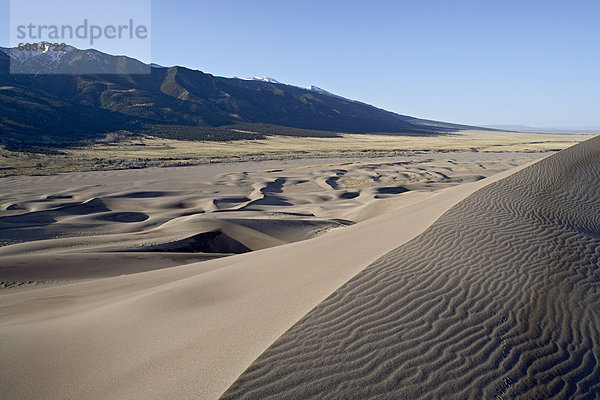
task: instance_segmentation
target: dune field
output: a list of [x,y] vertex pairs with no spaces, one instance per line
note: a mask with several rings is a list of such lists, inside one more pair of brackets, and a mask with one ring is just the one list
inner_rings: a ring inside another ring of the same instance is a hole
[[478,180],[519,164],[539,158],[543,154],[487,153],[476,156],[470,153],[454,153],[411,156],[381,159],[301,160],[206,165],[178,168],[130,170],[66,174],[43,177],[9,177],[2,180],[3,191],[0,197],[0,246],[0,282],[3,287],[44,282],[113,276],[244,253],[306,239],[370,218],[402,204],[416,201],[441,188]]
[[0,354],[4,366],[0,371],[0,391],[8,398],[120,399],[313,398],[486,398],[593,397],[600,389],[598,334],[600,223],[600,139],[593,139],[557,153],[432,153],[380,158],[289,160],[70,173],[47,176],[12,176],[0,179]]

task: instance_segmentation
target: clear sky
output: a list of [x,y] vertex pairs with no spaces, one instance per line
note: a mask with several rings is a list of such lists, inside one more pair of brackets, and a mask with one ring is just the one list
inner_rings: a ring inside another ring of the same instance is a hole
[[[218,0],[212,1],[152,0],[152,62],[164,65],[181,65],[222,76],[267,76],[298,86],[316,85],[334,93],[406,115],[445,121],[474,124],[517,124],[547,127],[600,127],[600,0],[544,1],[516,0],[471,0],[355,1],[319,0],[285,1]],[[8,28],[0,32],[0,45],[8,45]],[[0,26],[8,26],[8,12],[1,12]],[[9,0],[0,0],[3,10],[8,10]]]

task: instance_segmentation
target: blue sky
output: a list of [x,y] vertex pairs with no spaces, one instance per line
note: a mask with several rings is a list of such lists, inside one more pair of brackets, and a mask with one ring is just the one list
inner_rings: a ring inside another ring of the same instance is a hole
[[[600,127],[600,0],[552,1],[505,0],[335,1],[249,1],[227,0],[210,1],[154,0],[152,4],[152,61],[164,65],[181,65],[222,76],[269,76],[283,82],[301,86],[313,84],[340,95],[372,104],[401,114],[446,121],[474,124],[518,124],[548,127]],[[0,34],[0,45],[8,45],[9,34],[7,27]],[[8,12],[2,12],[1,26],[8,27]],[[8,10],[9,0],[0,0],[3,9]]]

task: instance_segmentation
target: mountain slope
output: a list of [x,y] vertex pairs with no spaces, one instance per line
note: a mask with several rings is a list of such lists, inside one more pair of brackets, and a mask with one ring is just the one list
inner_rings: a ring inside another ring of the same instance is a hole
[[[62,145],[96,138],[112,131],[119,130],[198,140],[203,139],[224,140],[249,137],[233,129],[244,127],[256,135],[277,134],[307,136],[334,136],[338,133],[437,134],[469,128],[464,126],[418,119],[389,112],[366,104],[336,96],[328,92],[263,81],[224,78],[181,67],[151,68],[151,74],[41,75],[8,75],[11,56],[14,62],[19,62],[19,54],[14,50],[0,49],[0,106],[3,111],[0,117],[0,128],[3,144],[15,147],[32,143],[48,145]],[[124,64],[130,70],[141,69],[143,64],[131,58],[111,56],[94,50],[76,50],[43,62],[43,57],[53,57],[46,54],[38,54],[31,57],[21,57],[28,68],[38,67],[40,73],[56,70],[80,71],[96,64],[107,66],[104,71],[119,71]],[[56,64],[67,63],[67,67]]]

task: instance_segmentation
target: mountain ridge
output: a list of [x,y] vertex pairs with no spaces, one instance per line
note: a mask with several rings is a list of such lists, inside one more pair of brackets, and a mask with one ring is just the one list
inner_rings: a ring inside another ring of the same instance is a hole
[[[280,83],[220,77],[180,66],[157,68],[125,56],[113,56],[94,50],[75,50],[58,58],[56,62],[67,63],[67,70],[83,70],[91,65],[97,68],[100,63],[108,71],[118,72],[123,66],[141,69],[141,65],[149,68],[151,74],[83,74],[39,75],[9,74],[11,61],[4,47],[0,53],[0,107],[6,111],[0,120],[1,143],[11,147],[27,146],[33,143],[51,146],[61,146],[99,138],[110,132],[125,130],[137,134],[144,134],[190,140],[226,140],[260,138],[266,135],[319,136],[334,136],[344,133],[367,133],[413,135],[443,134],[473,128],[469,126],[419,119],[380,109],[368,104],[327,93]],[[239,125],[247,129],[250,124],[252,134],[238,132]],[[31,68],[39,63],[31,63],[38,55],[23,61]],[[47,66],[42,65],[39,73],[48,72]]]

